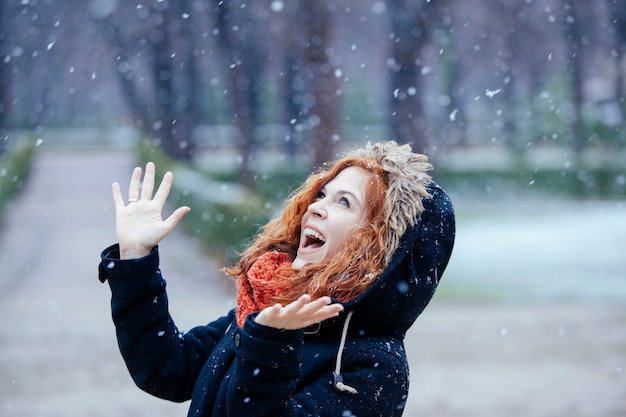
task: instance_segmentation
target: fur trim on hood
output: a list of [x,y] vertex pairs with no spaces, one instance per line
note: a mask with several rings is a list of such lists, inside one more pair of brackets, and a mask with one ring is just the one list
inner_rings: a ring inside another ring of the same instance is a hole
[[432,178],[426,173],[433,168],[426,155],[413,153],[410,145],[399,145],[394,141],[369,144],[364,148],[349,152],[346,156],[351,157],[357,157],[374,160],[380,164],[387,175],[388,187],[384,213],[388,226],[387,234],[384,239],[386,256],[384,264],[388,264],[400,243],[400,239],[409,228],[413,226],[424,209],[422,199],[431,197],[426,189]]

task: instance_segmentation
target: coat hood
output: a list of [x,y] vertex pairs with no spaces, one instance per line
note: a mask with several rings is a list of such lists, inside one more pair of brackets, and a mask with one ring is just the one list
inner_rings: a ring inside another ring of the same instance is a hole
[[434,293],[451,256],[455,237],[455,216],[453,206],[447,194],[432,180],[426,187],[430,197],[423,199],[423,210],[413,225],[405,231],[385,270],[366,292],[357,298],[344,304],[345,312],[352,312],[350,333],[356,332],[360,335],[390,333],[400,338],[404,338],[406,332],[428,304]]

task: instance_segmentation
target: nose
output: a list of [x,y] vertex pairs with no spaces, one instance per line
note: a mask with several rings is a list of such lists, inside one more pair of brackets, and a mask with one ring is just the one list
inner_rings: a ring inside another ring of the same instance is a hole
[[316,216],[323,218],[327,217],[327,210],[325,204],[325,200],[327,200],[323,198],[317,200],[313,202],[308,206],[307,210],[311,215]]

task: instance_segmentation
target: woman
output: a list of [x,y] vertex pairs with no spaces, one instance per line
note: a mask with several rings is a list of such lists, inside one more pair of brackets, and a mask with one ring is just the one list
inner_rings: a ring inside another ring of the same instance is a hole
[[135,383],[147,392],[172,401],[191,401],[188,416],[402,416],[408,392],[409,370],[403,343],[405,333],[430,301],[451,254],[455,232],[454,211],[446,193],[426,174],[431,167],[425,156],[412,153],[409,146],[387,141],[354,151],[310,177],[287,201],[282,213],[267,224],[235,266],[225,270],[238,281],[237,307],[220,319],[181,334],[169,315],[164,280],[160,275],[157,245],[189,210],[188,206],[176,209],[165,221],[160,216],[174,177],[167,173],[153,198],[154,165],[149,163],[141,186],[141,169],[136,167],[130,183],[128,204],[124,203],[118,183],[113,184],[118,244],[104,250],[99,270],[101,281],[108,280],[112,293],[113,317],[122,354]]

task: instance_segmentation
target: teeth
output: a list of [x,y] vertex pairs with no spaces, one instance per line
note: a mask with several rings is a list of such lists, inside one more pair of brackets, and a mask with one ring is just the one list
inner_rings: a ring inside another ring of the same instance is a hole
[[310,228],[305,228],[304,230],[304,234],[309,237],[312,237],[320,241],[325,242],[325,238],[320,234],[314,230]]

